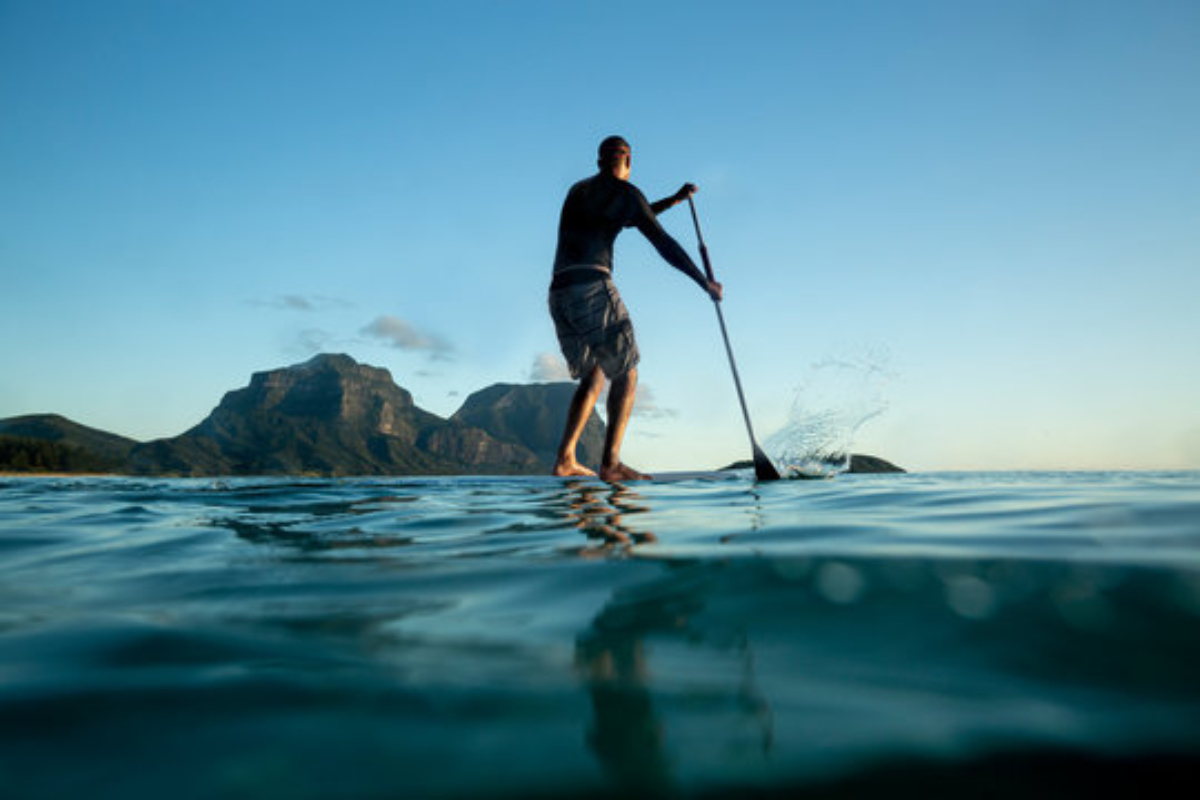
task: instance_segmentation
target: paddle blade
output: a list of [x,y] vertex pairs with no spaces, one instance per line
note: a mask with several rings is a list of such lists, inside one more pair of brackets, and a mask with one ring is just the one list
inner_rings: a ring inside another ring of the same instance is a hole
[[768,456],[756,444],[753,451],[754,459],[754,465],[756,478],[761,481],[781,480],[782,476],[776,468]]

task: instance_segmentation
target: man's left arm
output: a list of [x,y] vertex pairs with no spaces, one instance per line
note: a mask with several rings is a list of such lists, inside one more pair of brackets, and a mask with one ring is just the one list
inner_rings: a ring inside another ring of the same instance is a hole
[[673,195],[650,204],[650,208],[656,217],[664,211],[686,200],[698,190],[694,184],[686,183]]

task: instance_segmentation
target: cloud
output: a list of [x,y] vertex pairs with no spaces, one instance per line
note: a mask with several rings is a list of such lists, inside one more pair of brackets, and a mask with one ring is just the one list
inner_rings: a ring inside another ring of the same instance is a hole
[[284,346],[287,352],[298,354],[302,356],[310,356],[318,353],[340,351],[354,343],[340,337],[330,331],[313,327],[290,333]]
[[326,331],[320,329],[310,328],[302,331],[298,338],[298,343],[300,347],[310,352],[323,352],[333,340],[333,335]]
[[570,381],[571,377],[566,362],[562,357],[552,353],[539,353],[534,359],[529,375],[530,380],[540,382],[551,382]]
[[316,311],[316,306],[314,302],[302,296],[296,295],[284,295],[277,299],[280,308],[291,310],[308,311]]
[[635,399],[633,414],[645,419],[671,419],[678,416],[678,412],[674,409],[666,408],[659,405],[652,390],[648,385],[643,384],[638,387]]
[[401,350],[423,352],[433,359],[449,359],[455,350],[451,344],[437,335],[422,333],[407,322],[397,317],[389,315],[382,315],[360,330],[361,335],[374,339],[390,347]]
[[285,311],[294,311],[306,313],[320,312],[335,309],[344,309],[354,307],[349,301],[327,296],[318,295],[284,294],[267,299],[258,299],[250,301],[251,305]]

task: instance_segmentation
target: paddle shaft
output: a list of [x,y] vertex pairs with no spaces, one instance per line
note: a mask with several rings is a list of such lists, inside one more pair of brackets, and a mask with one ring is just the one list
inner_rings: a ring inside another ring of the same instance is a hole
[[[743,390],[719,301],[714,299],[714,306],[718,318],[723,339],[745,423],[752,446],[757,469],[758,461],[767,459],[757,444]],[[697,236],[700,252],[708,280],[715,283],[714,273],[708,253],[701,231],[693,199],[689,196],[688,201]]]

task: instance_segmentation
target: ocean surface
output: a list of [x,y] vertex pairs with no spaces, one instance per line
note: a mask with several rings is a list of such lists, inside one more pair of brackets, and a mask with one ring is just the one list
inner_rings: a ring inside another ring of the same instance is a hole
[[958,473],[864,476],[762,484],[738,472],[624,486],[548,478],[142,480],[117,478],[0,478],[0,798],[626,797],[809,796],[818,797],[1145,796],[1200,767],[1200,473]]

